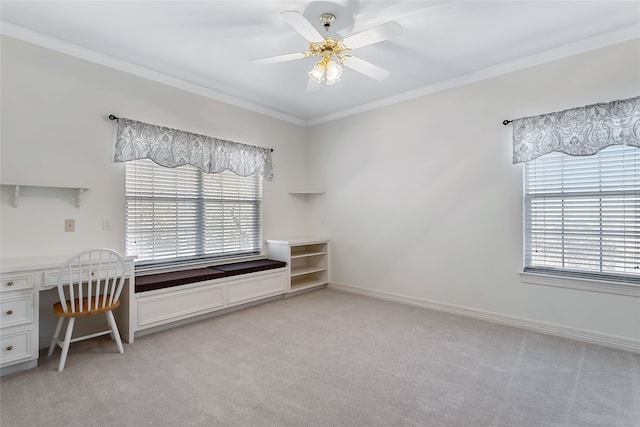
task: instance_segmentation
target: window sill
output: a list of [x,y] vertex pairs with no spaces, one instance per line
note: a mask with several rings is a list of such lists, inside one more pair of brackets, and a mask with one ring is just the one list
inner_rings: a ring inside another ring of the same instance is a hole
[[521,283],[566,288],[595,292],[612,294],[636,297],[640,297],[640,286],[636,285],[610,281],[586,279],[527,272],[519,272]]

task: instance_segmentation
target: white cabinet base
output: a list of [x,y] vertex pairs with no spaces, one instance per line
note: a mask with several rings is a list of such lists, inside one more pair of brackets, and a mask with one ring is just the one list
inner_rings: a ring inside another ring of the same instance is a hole
[[207,285],[207,281],[201,286],[184,289],[176,289],[170,292],[166,292],[156,295],[138,298],[138,311],[137,324],[139,328],[158,325],[173,321],[182,319],[211,311],[224,305],[223,286],[215,286]]
[[281,296],[285,293],[287,286],[287,268],[279,268],[259,272],[203,281],[156,290],[137,293],[130,289],[130,309],[129,317],[131,321],[129,333],[129,343],[133,342],[135,334],[146,330],[155,331],[166,329],[196,320],[201,316],[244,304],[267,299],[276,296]]

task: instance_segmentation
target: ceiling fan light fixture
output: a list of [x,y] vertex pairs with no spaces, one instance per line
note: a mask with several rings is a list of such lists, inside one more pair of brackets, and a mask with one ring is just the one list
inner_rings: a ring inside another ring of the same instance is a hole
[[308,74],[311,79],[317,83],[321,83],[323,79],[325,68],[324,64],[321,61],[316,63],[314,67]]
[[341,76],[343,71],[343,67],[336,62],[331,59],[327,64],[326,69],[326,73],[327,85],[331,85],[337,83],[341,80]]

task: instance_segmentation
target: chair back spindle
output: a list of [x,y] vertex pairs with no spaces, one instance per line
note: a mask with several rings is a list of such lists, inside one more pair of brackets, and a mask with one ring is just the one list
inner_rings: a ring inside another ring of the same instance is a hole
[[110,249],[93,249],[77,254],[69,260],[61,267],[58,277],[58,292],[64,312],[76,313],[104,309],[118,303],[126,276],[126,265],[121,255]]

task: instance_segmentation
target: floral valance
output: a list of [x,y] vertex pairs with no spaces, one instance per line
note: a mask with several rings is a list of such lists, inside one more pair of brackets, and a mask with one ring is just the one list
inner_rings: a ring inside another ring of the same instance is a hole
[[522,118],[513,120],[513,163],[519,163],[529,161],[545,154],[558,151],[574,156],[585,156],[592,155],[611,145],[628,145],[640,148],[640,96],[606,103],[602,103],[536,116]]
[[258,173],[268,180],[272,180],[273,172],[270,149],[230,141],[141,122],[124,118],[119,118],[117,127],[115,161],[120,162],[142,159],[150,159],[161,166],[170,167],[175,167],[188,164],[195,166],[207,173],[217,173],[227,170],[231,171],[241,176],[248,176]]

